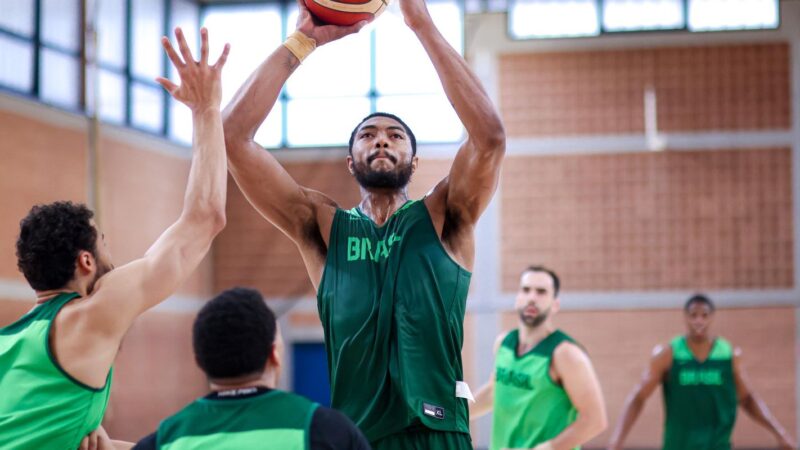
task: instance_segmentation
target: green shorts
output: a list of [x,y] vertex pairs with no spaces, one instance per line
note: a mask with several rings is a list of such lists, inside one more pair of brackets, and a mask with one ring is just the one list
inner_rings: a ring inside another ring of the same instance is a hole
[[371,443],[373,450],[473,450],[471,438],[469,434],[454,432],[445,432],[433,430],[417,430],[409,432],[402,432],[385,437],[375,442]]

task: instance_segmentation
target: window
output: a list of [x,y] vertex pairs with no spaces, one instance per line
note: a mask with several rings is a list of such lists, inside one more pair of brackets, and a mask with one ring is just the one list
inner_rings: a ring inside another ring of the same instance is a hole
[[[179,83],[179,77],[161,48],[160,37],[167,34],[173,42],[172,29],[180,25],[196,57],[199,49],[199,29],[201,22],[211,30],[211,58],[218,57],[226,41],[233,46],[223,76],[223,105],[227,104],[254,69],[294,30],[298,10],[294,0],[248,1],[210,4],[189,0],[0,0],[0,88],[29,96],[58,107],[94,115],[104,122],[133,128],[189,144],[192,139],[192,120],[189,108],[172,99],[154,79],[163,75]],[[432,65],[414,34],[405,26],[397,2],[383,16],[361,32],[329,44],[306,60],[288,81],[262,127],[256,133],[256,141],[266,147],[346,146],[352,129],[364,116],[379,110],[398,114],[413,128],[420,142],[452,142],[463,138],[463,128],[448,101]],[[463,7],[460,0],[429,0],[428,7],[445,38],[461,53],[463,45]],[[503,10],[507,0],[473,0],[483,8]],[[91,61],[82,67],[84,55]]]
[[779,0],[510,0],[508,25],[511,37],[518,39],[591,36],[607,33],[638,31],[678,30],[691,31],[737,30],[777,28],[779,24]]

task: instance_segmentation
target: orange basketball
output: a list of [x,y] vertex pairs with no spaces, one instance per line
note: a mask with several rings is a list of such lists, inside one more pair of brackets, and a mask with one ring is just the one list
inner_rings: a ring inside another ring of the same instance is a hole
[[322,21],[329,24],[349,26],[363,20],[369,20],[381,14],[387,7],[389,0],[304,0],[305,5],[313,15]]

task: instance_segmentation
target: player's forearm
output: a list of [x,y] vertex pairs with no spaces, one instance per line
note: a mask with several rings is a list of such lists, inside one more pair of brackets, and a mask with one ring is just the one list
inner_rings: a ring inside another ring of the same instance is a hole
[[227,167],[221,115],[218,107],[210,107],[193,112],[193,123],[194,127],[193,144],[194,148],[188,183],[184,201],[183,218],[210,225],[218,232],[224,225],[227,182]]
[[571,425],[565,429],[555,438],[551,442],[553,450],[569,450],[584,444],[604,431],[607,426],[607,420],[603,411],[593,411],[579,414],[578,418]]
[[777,439],[787,439],[788,435],[786,431],[772,414],[764,402],[759,398],[753,395],[751,395],[741,401],[741,406],[750,417],[770,431]]
[[478,390],[475,396],[475,402],[469,405],[469,409],[470,419],[473,420],[478,418],[492,411],[493,405],[494,389],[492,384],[488,383]]
[[128,450],[132,449],[135,445],[134,443],[116,440],[111,441],[113,445],[115,450]]
[[459,118],[464,125],[471,141],[477,143],[476,148],[480,150],[491,151],[503,150],[505,142],[505,131],[500,117],[479,80],[462,57],[449,44],[434,25],[432,21],[427,21],[425,25],[416,27],[414,31],[428,54],[438,74],[448,98]]
[[281,45],[252,73],[245,83],[241,86],[223,112],[225,135],[227,140],[251,140],[275,104],[284,85],[289,77],[301,63],[285,46]]
[[626,402],[617,425],[612,434],[608,447],[609,450],[614,450],[622,448],[624,441],[641,412],[645,403],[635,394],[632,394]]

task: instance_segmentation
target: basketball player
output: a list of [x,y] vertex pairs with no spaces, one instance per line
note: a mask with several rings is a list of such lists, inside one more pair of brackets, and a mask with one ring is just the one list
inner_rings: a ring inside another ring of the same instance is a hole
[[530,266],[523,271],[515,303],[519,321],[517,329],[499,336],[495,345],[495,370],[488,383],[478,391],[475,402],[471,407],[471,417],[474,419],[494,410],[490,450],[513,448],[541,450],[564,450],[576,448],[598,435],[608,427],[604,401],[599,383],[590,360],[585,352],[575,340],[554,326],[553,318],[560,308],[559,292],[560,280],[554,272],[542,266]]
[[176,414],[162,421],[157,431],[139,442],[133,450],[151,450],[173,448],[234,448],[238,450],[370,450],[366,439],[350,420],[340,412],[320,406],[300,396],[277,390],[283,351],[283,344],[274,314],[265,304],[260,293],[252,289],[234,288],[221,293],[202,308],[194,322],[193,331],[193,344],[196,361],[209,379],[211,393],[187,406]]
[[83,205],[66,202],[35,206],[23,220],[17,245],[18,266],[36,293],[38,305],[18,321],[0,331],[0,449],[66,450],[78,448],[83,438],[99,426],[106,408],[111,382],[111,368],[124,335],[137,317],[175,292],[201,262],[215,236],[224,228],[227,173],[221,117],[219,107],[221,94],[220,75],[228,53],[227,45],[216,65],[209,66],[207,32],[202,30],[202,46],[200,62],[194,61],[180,29],[175,30],[183,60],[164,36],[163,45],[181,77],[180,87],[163,78],[157,79],[175,98],[191,108],[194,122],[194,153],[182,213],[176,222],[165,231],[142,258],[113,270],[103,237],[92,218],[94,214]]
[[741,405],[745,412],[774,435],[783,450],[795,449],[796,445],[788,434],[771,414],[767,406],[750,386],[742,364],[741,349],[733,347],[726,339],[712,336],[710,328],[714,318],[715,306],[709,298],[703,295],[694,295],[684,305],[687,334],[674,338],[669,344],[656,347],[649,366],[642,375],[642,380],[629,395],[609,444],[609,449],[621,449],[625,439],[641,411],[647,399],[660,383],[663,387],[665,406],[665,428],[663,438],[663,450],[727,450],[731,448],[731,436],[736,418],[737,406]]
[[[474,257],[474,226],[495,191],[505,148],[504,128],[486,93],[461,56],[449,46],[432,21],[423,0],[399,0],[406,24],[413,30],[427,52],[469,137],[458,152],[449,174],[423,200],[408,200],[407,184],[418,165],[415,136],[401,119],[386,113],[371,114],[352,130],[347,168],[360,186],[361,202],[353,209],[343,209],[322,193],[299,186],[278,162],[252,140],[256,131],[271,110],[285,82],[311,49],[361,29],[363,22],[347,28],[317,25],[301,3],[297,31],[250,76],[223,113],[229,162],[234,179],[256,209],[297,244],[317,295],[329,362],[333,407],[342,410],[359,426],[375,449],[471,449],[466,397],[472,396],[463,382],[461,354],[465,305]],[[398,65],[403,63],[402,55],[396,55]]]

